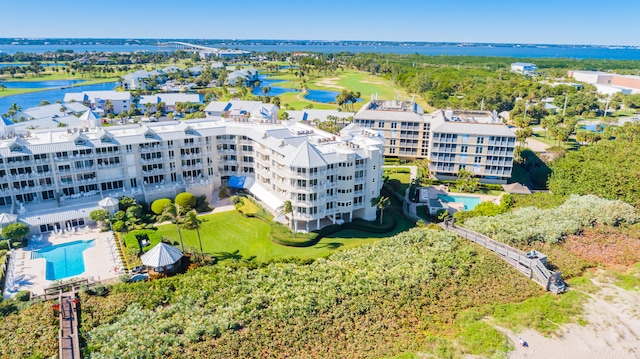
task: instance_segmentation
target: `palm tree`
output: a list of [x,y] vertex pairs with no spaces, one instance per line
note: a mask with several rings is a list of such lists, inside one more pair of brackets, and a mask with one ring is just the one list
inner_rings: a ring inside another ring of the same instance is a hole
[[203,254],[203,250],[202,246],[201,237],[199,231],[200,224],[203,222],[199,219],[197,215],[197,211],[194,209],[185,214],[183,223],[183,227],[187,229],[196,231],[200,250],[202,256]]
[[391,205],[391,201],[390,201],[389,197],[381,196],[374,198],[370,201],[372,206],[376,206],[380,211],[380,224],[382,224],[383,218],[384,209],[385,209]]
[[424,178],[430,178],[429,171],[429,159],[424,158],[426,159],[420,159],[415,161],[415,165],[421,170],[423,179]]
[[[276,210],[280,213],[285,215],[285,216],[290,213],[292,214],[291,217],[291,223],[290,225],[293,229],[293,209],[292,202],[290,201],[286,201]],[[294,237],[295,235],[295,228],[294,230]]]
[[176,227],[179,237],[181,245],[182,251],[184,254],[184,245],[180,229],[180,219],[182,214],[180,206],[174,203],[170,203],[170,204],[166,206],[162,213],[158,218],[158,222],[169,221],[176,225]]

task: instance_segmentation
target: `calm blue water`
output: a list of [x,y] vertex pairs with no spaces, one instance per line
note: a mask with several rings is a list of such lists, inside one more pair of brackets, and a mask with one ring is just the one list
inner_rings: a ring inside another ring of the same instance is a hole
[[597,128],[598,125],[586,125],[582,127],[582,129],[593,132],[602,132],[602,130],[598,131]]
[[96,246],[94,240],[76,241],[64,244],[56,245],[48,247],[33,252],[33,258],[46,258],[46,280],[58,280],[82,274],[85,270],[83,255],[85,249]]
[[71,50],[76,53],[93,52],[134,52],[138,51],[151,52],[170,52],[176,50],[168,47],[162,47],[150,45],[12,45],[6,44],[8,45],[0,45],[0,51],[6,53],[13,54],[18,52],[29,53],[39,53],[54,52],[58,50]]
[[[317,102],[326,103],[336,103],[336,97],[340,92],[325,90],[308,90],[308,93],[303,98],[310,100]],[[360,98],[357,102],[360,102],[364,99]]]
[[464,210],[471,210],[483,201],[478,197],[459,196],[453,195],[443,195],[439,194],[438,197],[442,201],[447,203],[452,202],[456,202],[463,203],[464,207]]
[[[375,53],[419,54],[426,55],[483,56],[511,57],[522,58],[558,58],[640,60],[640,48],[628,48],[550,45],[484,44],[448,44],[440,43],[418,44],[355,44],[351,43],[337,44],[289,44],[286,40],[279,44],[217,44],[212,41],[210,47],[220,47],[239,48],[244,50],[262,52],[275,51],[336,53],[341,52],[364,53],[362,52]],[[169,47],[162,47],[150,45],[0,45],[0,51],[12,54],[18,52],[40,53],[53,52],[60,49],[71,50],[78,53],[89,52],[133,52],[137,51],[158,52],[170,52],[176,50]]]
[[0,114],[6,113],[13,103],[17,103],[21,108],[25,109],[37,106],[44,100],[54,103],[63,100],[65,93],[72,92],[107,90],[113,90],[117,84],[115,81],[106,83],[87,85],[81,85],[73,87],[55,89],[22,94],[8,96],[0,98]]
[[252,94],[259,96],[263,96],[262,87],[271,87],[271,88],[267,95],[270,96],[278,96],[285,93],[292,92],[300,92],[296,89],[274,86],[271,85],[275,83],[280,83],[284,81],[280,80],[269,79],[269,76],[265,75],[258,75],[261,81],[261,85],[258,87],[253,87]]
[[[24,63],[0,63],[0,68],[7,67],[11,67],[13,66],[18,67],[23,66],[27,66],[30,64]],[[65,66],[65,64],[61,63],[41,63],[41,66],[44,67],[63,66]]]
[[336,103],[336,96],[340,93],[335,91],[321,90],[308,90],[308,93],[303,97],[306,99],[318,102],[325,103]]
[[7,87],[5,88],[53,88],[73,86],[75,84],[84,82],[84,80],[52,80],[48,81],[30,81],[26,82],[10,81],[6,81],[2,83]]

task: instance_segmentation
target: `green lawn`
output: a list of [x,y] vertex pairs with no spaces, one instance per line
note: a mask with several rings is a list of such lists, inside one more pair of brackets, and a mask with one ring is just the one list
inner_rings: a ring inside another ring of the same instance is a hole
[[[414,225],[402,219],[394,232],[383,234],[375,234],[352,230],[345,230],[321,239],[316,245],[309,247],[289,247],[276,244],[269,239],[269,226],[265,223],[258,219],[244,217],[236,211],[230,211],[221,213],[205,215],[199,218],[206,220],[201,225],[200,231],[202,239],[204,252],[212,254],[222,258],[239,258],[248,259],[253,257],[260,262],[272,259],[295,258],[309,259],[325,256],[339,249],[350,248],[375,241],[381,238],[393,235]],[[158,232],[163,236],[169,238],[173,241],[178,242],[178,237],[175,225],[168,224],[158,226]],[[198,248],[197,236],[195,231],[183,230],[182,234],[185,246]]]
[[[382,77],[374,76],[366,72],[352,70],[349,70],[323,76],[314,72],[306,76],[306,87],[310,89],[335,91],[339,92],[344,89],[349,91],[360,92],[362,101],[353,105],[356,112],[361,106],[366,103],[372,94],[378,94],[381,99],[391,99],[395,97],[403,96],[408,98],[412,97],[403,89],[393,85],[390,81]],[[288,104],[296,110],[300,110],[311,103],[317,109],[333,109],[337,108],[337,104],[327,104],[319,103],[302,99],[299,93],[287,93],[279,96],[283,104]],[[272,86],[300,89],[301,84],[300,79],[295,77],[292,72],[285,71],[281,71],[277,73],[269,73],[271,78],[281,80],[284,82],[274,83]],[[428,105],[419,99],[415,100],[428,110]]]

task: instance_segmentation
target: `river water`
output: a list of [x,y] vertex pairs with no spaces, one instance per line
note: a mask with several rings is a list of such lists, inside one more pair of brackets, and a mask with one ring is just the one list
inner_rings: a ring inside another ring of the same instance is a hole
[[109,90],[113,90],[116,86],[118,82],[107,82],[109,83],[104,83],[88,85],[83,85],[65,88],[58,88],[44,91],[40,91],[22,94],[13,95],[4,97],[0,97],[0,114],[6,113],[12,104],[16,103],[23,109],[25,109],[37,106],[44,100],[54,103],[63,100],[65,93],[74,92],[90,91]]

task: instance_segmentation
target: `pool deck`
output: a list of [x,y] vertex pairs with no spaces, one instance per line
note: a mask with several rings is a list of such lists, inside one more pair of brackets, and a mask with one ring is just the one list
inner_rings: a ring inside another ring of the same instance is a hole
[[419,203],[412,203],[413,207],[420,205],[428,204],[432,213],[430,214],[435,214],[440,209],[446,209],[451,213],[458,211],[464,210],[464,204],[459,202],[450,202],[444,203],[446,207],[441,206],[442,201],[438,199],[438,195],[464,197],[470,197],[479,198],[483,202],[491,201],[496,204],[500,204],[501,196],[496,196],[471,193],[450,192],[448,186],[442,185],[432,186],[426,187],[428,191],[428,201]]
[[38,234],[34,240],[31,236],[27,247],[13,251],[13,256],[10,260],[5,290],[3,294],[3,298],[12,298],[17,291],[28,290],[34,295],[41,295],[45,293],[45,289],[58,281],[46,280],[46,259],[42,258],[32,259],[32,252],[47,247],[82,240],[95,240],[95,246],[86,249],[83,253],[85,272],[77,276],[62,279],[64,280],[83,278],[89,279],[89,283],[116,278],[122,274],[122,265],[118,253],[113,251],[113,232],[100,232],[98,228],[87,228],[62,235],[44,234],[41,239]]

